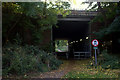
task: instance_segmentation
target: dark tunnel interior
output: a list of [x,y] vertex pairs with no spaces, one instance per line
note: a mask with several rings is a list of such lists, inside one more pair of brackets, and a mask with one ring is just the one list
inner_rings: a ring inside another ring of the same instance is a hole
[[83,38],[89,35],[88,30],[89,30],[88,27],[89,29],[88,21],[59,21],[57,25],[58,25],[58,28],[54,27],[53,30],[53,39],[66,39],[71,40],[69,41],[76,40],[82,38]]
[[[89,52],[90,50],[90,48],[89,43],[90,45],[89,41],[89,37],[87,36],[89,36],[89,26],[88,22],[90,21],[58,21],[58,22],[57,26],[59,27],[53,27],[53,38],[54,42],[56,40],[68,40],[69,46],[68,44],[69,48],[68,46],[68,51],[71,56],[73,56],[73,51],[85,52]],[[86,39],[87,37],[88,37],[88,39]]]

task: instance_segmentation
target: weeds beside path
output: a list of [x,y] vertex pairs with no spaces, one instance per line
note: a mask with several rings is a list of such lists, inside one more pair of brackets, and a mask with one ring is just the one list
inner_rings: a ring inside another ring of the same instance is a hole
[[36,76],[32,76],[32,78],[95,78],[93,77],[98,78],[107,78],[105,77],[110,78],[116,78],[118,77],[117,72],[120,70],[111,70],[109,69],[105,70],[101,70],[101,69],[98,65],[98,69],[94,68],[88,68],[87,64],[89,63],[90,59],[86,59],[88,60],[63,60],[63,63],[58,70],[54,70],[52,71],[39,74]]
[[[63,63],[58,70],[54,70],[49,72],[42,73],[38,76],[31,77],[34,78],[60,78],[64,77],[67,73],[78,69],[75,67],[79,67],[79,69],[83,69],[84,68],[83,65],[87,63],[89,60],[63,60]],[[80,63],[80,65],[77,64]]]
[[73,67],[74,69],[75,64],[75,60],[63,60],[63,64],[60,66],[58,70],[54,70],[49,72],[41,73],[40,75],[36,74],[39,76],[34,76],[31,78],[60,78],[67,74],[68,72],[72,71]]

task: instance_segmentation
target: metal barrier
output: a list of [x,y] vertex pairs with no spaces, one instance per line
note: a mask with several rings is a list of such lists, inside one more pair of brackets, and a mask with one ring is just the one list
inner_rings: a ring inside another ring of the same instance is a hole
[[73,52],[74,54],[74,59],[85,59],[90,57],[91,55],[91,53],[89,52]]

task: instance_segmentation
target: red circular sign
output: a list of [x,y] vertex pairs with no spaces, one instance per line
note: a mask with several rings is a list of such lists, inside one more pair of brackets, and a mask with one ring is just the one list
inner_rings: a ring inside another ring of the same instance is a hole
[[99,44],[98,40],[94,39],[93,41],[92,39],[92,45],[95,47],[97,47]]

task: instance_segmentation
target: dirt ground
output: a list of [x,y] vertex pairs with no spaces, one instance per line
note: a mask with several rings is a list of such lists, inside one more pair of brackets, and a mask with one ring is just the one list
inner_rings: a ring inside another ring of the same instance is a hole
[[[77,66],[81,69],[83,69],[83,67],[82,66],[87,63],[88,63],[89,60],[63,60],[63,64],[60,66],[58,70],[54,70],[50,72],[41,73],[40,75],[36,76],[32,76],[32,78],[61,78],[67,74],[69,72],[74,70],[78,70],[78,68],[76,68]],[[78,65],[78,61],[80,64],[81,65]]]

